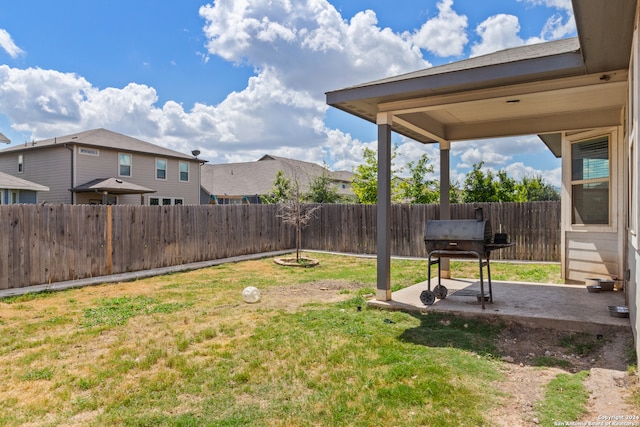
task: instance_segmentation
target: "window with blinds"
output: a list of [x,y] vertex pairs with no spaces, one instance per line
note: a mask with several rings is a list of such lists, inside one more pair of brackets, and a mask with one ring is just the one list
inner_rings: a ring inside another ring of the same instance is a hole
[[609,148],[609,136],[604,136],[597,138],[572,144],[571,153],[572,220],[572,224],[584,224],[609,225],[610,199],[609,195],[610,173]]

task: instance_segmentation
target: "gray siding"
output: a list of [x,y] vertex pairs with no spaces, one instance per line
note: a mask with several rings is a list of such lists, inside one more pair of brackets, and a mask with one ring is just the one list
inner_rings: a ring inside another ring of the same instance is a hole
[[[82,144],[62,144],[45,146],[27,146],[24,151],[12,151],[0,154],[0,171],[49,187],[50,192],[44,192],[37,197],[40,202],[69,204],[74,202],[70,189],[93,180],[103,178],[119,178],[118,154],[123,151],[106,147],[87,146],[99,155],[81,154]],[[200,204],[200,165],[198,160],[172,158],[168,156],[161,157],[152,153],[128,152],[132,157],[131,177],[120,177],[125,181],[152,189],[157,192],[144,195],[144,203],[149,205],[149,197],[167,198],[173,201],[178,198],[185,204]],[[166,180],[156,180],[155,158],[163,158],[167,160]],[[87,203],[101,199],[101,195],[94,193],[77,193],[74,203]],[[189,165],[189,182],[179,182],[179,161],[187,161]],[[140,205],[141,195],[118,196],[118,203]],[[23,173],[18,173],[18,157],[22,153],[24,168]],[[75,180],[71,181],[75,170]]]
[[43,192],[39,197],[39,202],[56,203],[72,203],[70,188],[71,188],[71,151],[62,145],[55,147],[50,147],[41,149],[29,150],[22,152],[23,158],[24,169],[23,173],[18,173],[18,157],[19,153],[15,152],[0,154],[0,171],[15,176],[46,186],[50,188],[50,192]]
[[[152,189],[157,192],[144,195],[145,204],[149,204],[149,197],[168,198],[174,199],[178,198],[183,199],[183,204],[200,204],[199,161],[189,161],[189,182],[179,182],[179,160],[170,158],[136,152],[130,153],[132,157],[131,176],[119,177],[118,153],[127,151],[119,151],[107,148],[99,148],[99,156],[80,154],[77,149],[76,161],[77,181],[74,185],[79,185],[98,178],[118,177],[126,181]],[[156,179],[155,158],[162,158],[167,160],[166,180]],[[134,195],[118,196],[118,203],[140,205],[140,195]]]

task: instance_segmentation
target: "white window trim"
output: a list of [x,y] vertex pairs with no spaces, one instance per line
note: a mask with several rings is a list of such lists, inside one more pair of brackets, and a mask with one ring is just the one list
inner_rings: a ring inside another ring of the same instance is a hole
[[[150,206],[176,206],[176,200],[181,200],[183,205],[185,204],[185,200],[184,197],[180,197],[158,196],[149,196],[146,204]],[[158,205],[151,205],[151,200],[154,200],[152,199],[157,199],[158,201]],[[170,204],[166,205],[165,205],[161,203],[165,200],[170,200]]]
[[[131,178],[133,175],[133,155],[130,153],[119,152],[118,155],[118,159],[117,164],[118,164],[117,168],[117,172],[119,177],[126,177]],[[123,175],[120,173],[121,171],[120,155],[125,155],[129,156],[130,160],[130,166],[129,164],[130,170],[130,174],[128,175]]]
[[[568,178],[566,182],[569,201],[567,208],[565,225],[567,225],[567,231],[574,232],[605,232],[609,233],[616,232],[618,224],[616,211],[618,202],[617,197],[618,187],[617,172],[618,174],[617,158],[618,132],[617,128],[607,128],[605,129],[596,129],[591,131],[578,133],[567,136],[568,144],[567,167],[564,168]],[[572,224],[572,217],[573,201],[572,184],[582,182],[572,180],[572,167],[571,148],[573,144],[582,142],[607,135],[609,139],[609,207],[609,224]]]
[[22,174],[24,173],[24,155],[22,154],[18,154],[18,158],[17,173]]

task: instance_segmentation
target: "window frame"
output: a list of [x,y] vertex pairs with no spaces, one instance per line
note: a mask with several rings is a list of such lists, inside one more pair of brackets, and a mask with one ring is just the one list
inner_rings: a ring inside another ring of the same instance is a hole
[[147,201],[148,206],[179,206],[184,205],[184,197],[172,197],[154,196],[150,196]]
[[[617,144],[617,129],[601,129],[594,131],[577,134],[569,137],[568,172],[568,191],[570,199],[567,221],[570,231],[586,231],[611,232],[615,230],[617,226],[617,218],[613,207],[617,202],[616,192],[618,191],[616,185],[617,163],[615,157],[615,144]],[[585,184],[592,184],[606,182],[608,185],[608,223],[574,223],[574,213],[575,201],[574,186]],[[607,137],[608,163],[608,175],[606,178],[578,179],[573,178],[574,171],[573,164],[573,150],[574,144],[579,144]]]
[[[133,157],[131,153],[127,153],[119,152],[118,155],[118,176],[121,177],[132,177],[133,175]],[[128,156],[129,160],[129,165],[126,165],[121,162],[121,156]],[[129,168],[129,174],[122,174],[122,167],[124,166],[128,166]]]
[[[155,179],[157,180],[166,181],[167,179],[168,165],[168,161],[166,158],[162,158],[156,157],[155,160]],[[165,162],[164,163],[164,169],[160,169],[158,166],[158,162],[160,162],[161,161]],[[164,177],[158,177],[158,172],[162,170],[163,172],[164,170]]]
[[18,154],[17,173],[21,174],[24,173],[24,154],[20,153],[21,154]]
[[[179,161],[179,169],[178,178],[179,182],[183,182],[187,183],[190,182],[190,166],[188,161]],[[186,172],[183,172],[182,167],[184,165],[186,165]],[[183,179],[183,173],[186,173],[186,179]]]

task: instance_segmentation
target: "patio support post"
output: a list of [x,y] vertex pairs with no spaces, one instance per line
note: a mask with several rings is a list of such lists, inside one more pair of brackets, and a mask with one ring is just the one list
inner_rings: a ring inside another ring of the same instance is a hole
[[[442,141],[439,143],[440,149],[440,220],[447,220],[451,219],[450,202],[450,141]],[[450,265],[450,261],[447,257],[440,260],[441,273],[441,277],[446,278],[451,278]]]
[[379,113],[377,117],[378,133],[378,177],[377,200],[377,284],[376,299],[380,301],[391,301],[391,296],[390,275],[391,239],[391,134],[391,128],[392,114],[388,113]]

